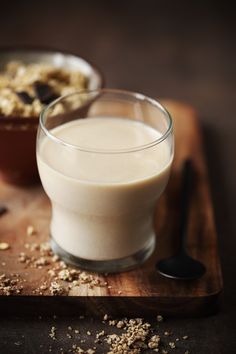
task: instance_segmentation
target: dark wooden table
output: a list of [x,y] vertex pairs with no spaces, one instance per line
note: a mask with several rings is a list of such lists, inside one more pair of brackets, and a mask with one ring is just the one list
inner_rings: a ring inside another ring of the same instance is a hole
[[[0,45],[35,45],[50,46],[74,52],[96,63],[104,72],[107,86],[143,92],[151,96],[168,97],[185,101],[195,106],[199,111],[205,138],[205,149],[208,163],[213,196],[225,285],[224,300],[221,310],[216,316],[197,319],[168,319],[168,326],[178,333],[188,333],[191,339],[189,346],[190,353],[213,354],[223,353],[232,354],[236,352],[235,320],[236,314],[236,289],[235,276],[236,262],[235,251],[236,247],[235,186],[236,175],[235,148],[236,119],[235,114],[236,91],[235,87],[236,65],[235,29],[234,8],[215,2],[195,2],[147,1],[64,1],[38,2],[22,0],[1,4],[1,20]],[[0,315],[0,353],[47,353],[51,342],[48,332],[53,323],[53,319],[23,318],[6,318]],[[78,323],[78,319],[58,318],[57,327],[63,332],[72,323]],[[94,329],[97,325],[88,319],[83,325]]]

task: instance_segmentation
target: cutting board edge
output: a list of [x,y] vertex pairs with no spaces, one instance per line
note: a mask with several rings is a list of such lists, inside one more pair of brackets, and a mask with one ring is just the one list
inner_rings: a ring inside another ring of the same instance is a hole
[[80,297],[73,296],[69,297],[63,296],[58,297],[44,296],[22,296],[2,297],[0,300],[0,310],[2,314],[10,315],[25,316],[51,316],[55,315],[60,316],[78,316],[82,314],[86,314],[102,318],[106,313],[110,315],[119,317],[130,316],[140,317],[147,316],[152,317],[158,314],[169,317],[199,317],[213,315],[217,313],[221,307],[222,291],[212,296],[202,297],[183,298],[175,299],[171,298],[172,302],[170,306],[170,298],[142,297],[108,297],[110,296],[102,297],[97,296],[93,297],[86,296]]

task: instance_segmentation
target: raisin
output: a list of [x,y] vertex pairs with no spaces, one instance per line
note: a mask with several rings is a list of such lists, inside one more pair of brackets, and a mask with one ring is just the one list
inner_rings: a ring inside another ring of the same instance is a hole
[[33,102],[34,98],[29,95],[26,91],[19,91],[21,92],[16,92],[17,95],[21,100],[24,104],[31,104]]
[[55,93],[50,85],[43,83],[39,82],[35,82],[34,85],[34,90],[37,97],[40,101],[40,102],[44,104],[48,104],[57,98],[59,97],[55,94]]

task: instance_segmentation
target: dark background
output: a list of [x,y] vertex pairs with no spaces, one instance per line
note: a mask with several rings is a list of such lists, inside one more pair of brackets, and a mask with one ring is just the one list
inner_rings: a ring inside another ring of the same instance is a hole
[[[236,121],[235,110],[236,88],[235,84],[236,68],[236,49],[235,42],[236,26],[235,9],[228,2],[194,1],[69,1],[1,1],[0,46],[11,45],[22,45],[47,46],[74,52],[94,62],[104,73],[107,87],[113,87],[139,91],[154,97],[164,97],[178,99],[191,104],[197,108],[203,129],[206,155],[208,164],[218,232],[225,286],[223,307],[218,315],[202,319],[169,320],[170,327],[188,333],[192,338],[190,342],[190,353],[225,353],[230,354],[236,353],[236,278],[236,214],[235,196],[236,166]],[[0,333],[0,353],[40,353],[44,351],[37,346],[43,342],[49,342],[48,335],[49,322],[43,321],[2,318]],[[25,336],[22,347],[14,346],[23,333]],[[66,324],[62,318],[57,326],[62,328]]]

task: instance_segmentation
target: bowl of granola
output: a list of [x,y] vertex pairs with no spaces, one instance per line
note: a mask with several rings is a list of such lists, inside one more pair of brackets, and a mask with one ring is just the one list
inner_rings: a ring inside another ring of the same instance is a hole
[[99,70],[85,60],[75,55],[52,50],[36,50],[28,49],[16,50],[10,49],[6,50],[2,49],[0,52],[0,178],[10,183],[17,184],[28,184],[38,180],[38,176],[35,153],[35,146],[36,136],[40,111],[47,105],[58,97],[80,90],[95,90],[103,86],[103,77]]

